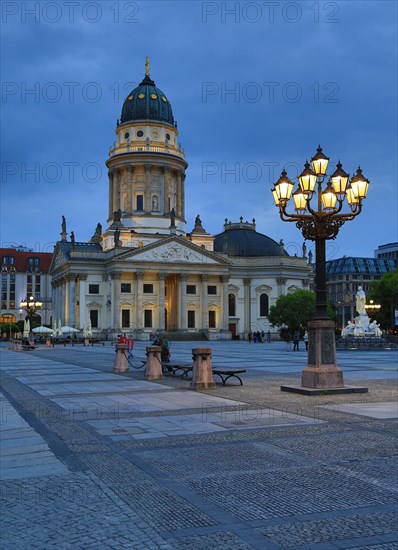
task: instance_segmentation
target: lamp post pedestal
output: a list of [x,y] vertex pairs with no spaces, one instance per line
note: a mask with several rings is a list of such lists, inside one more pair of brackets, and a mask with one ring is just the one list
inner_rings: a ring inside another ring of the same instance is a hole
[[302,372],[302,386],[309,388],[318,388],[327,389],[344,387],[343,374],[342,370],[337,367],[336,360],[335,333],[334,335],[335,325],[333,321],[326,319],[316,319],[308,322],[308,357],[307,366]]

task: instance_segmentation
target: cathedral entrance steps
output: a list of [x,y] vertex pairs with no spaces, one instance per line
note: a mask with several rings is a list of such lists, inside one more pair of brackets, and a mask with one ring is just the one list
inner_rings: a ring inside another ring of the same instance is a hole
[[157,336],[160,338],[165,339],[172,341],[200,341],[207,340],[206,334],[202,332],[190,332],[174,331],[169,332],[157,332]]

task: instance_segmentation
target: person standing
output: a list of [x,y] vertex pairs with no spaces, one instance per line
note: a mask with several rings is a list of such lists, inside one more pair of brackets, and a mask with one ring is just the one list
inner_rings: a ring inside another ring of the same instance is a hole
[[248,334],[248,338],[249,344],[253,341],[252,340],[253,335],[251,329]]
[[304,342],[306,351],[308,351],[308,334],[307,330],[306,330],[303,337]]
[[300,334],[298,330],[297,329],[294,333],[293,338],[294,348],[293,346],[293,351],[299,351],[299,344]]
[[271,334],[270,330],[268,330],[267,335],[267,342],[270,343],[271,341]]

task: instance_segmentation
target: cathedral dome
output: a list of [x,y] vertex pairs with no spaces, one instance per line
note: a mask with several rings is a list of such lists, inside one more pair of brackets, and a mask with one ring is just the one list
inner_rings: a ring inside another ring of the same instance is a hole
[[283,243],[279,244],[277,242],[263,234],[257,232],[255,229],[254,219],[253,223],[243,222],[242,219],[240,223],[235,223],[227,222],[224,226],[224,231],[216,236],[214,242],[214,252],[226,253],[231,256],[244,257],[279,256],[288,256],[287,252],[283,248]]
[[176,126],[174,119],[170,102],[162,91],[156,86],[154,82],[147,73],[139,86],[132,90],[125,100],[122,108],[121,119],[121,124],[130,122],[146,120],[152,120],[170,124]]

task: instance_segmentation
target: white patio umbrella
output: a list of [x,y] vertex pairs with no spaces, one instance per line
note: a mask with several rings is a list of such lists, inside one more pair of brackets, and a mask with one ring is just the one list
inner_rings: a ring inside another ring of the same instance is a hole
[[86,338],[87,338],[88,334],[87,333],[87,328],[86,323],[83,323],[83,337]]
[[33,329],[32,332],[38,334],[51,334],[53,333],[53,329],[44,326],[40,326]]
[[25,318],[24,322],[23,337],[28,339],[30,330],[30,325],[29,320],[26,320]]
[[60,328],[62,329],[61,330],[62,334],[69,333],[74,333],[79,332],[79,329],[77,329],[73,327],[68,326],[64,326]]
[[87,336],[90,337],[92,336],[92,328],[91,319],[90,322],[88,324],[87,332]]

